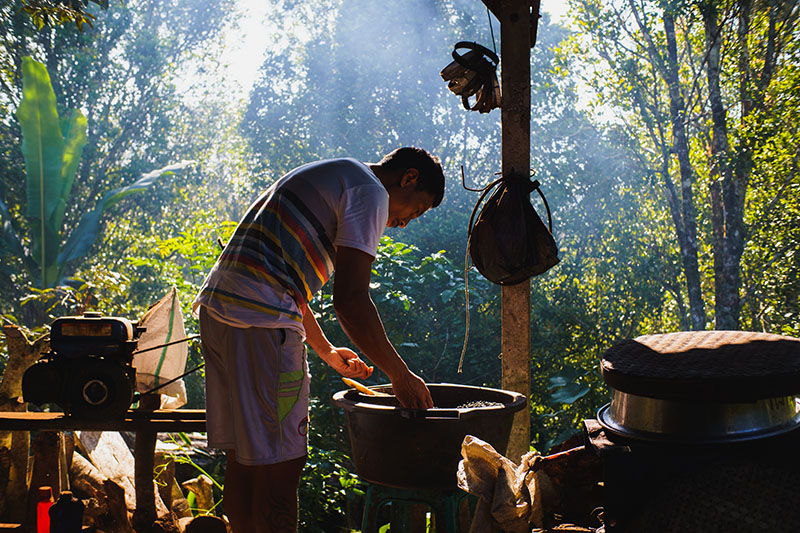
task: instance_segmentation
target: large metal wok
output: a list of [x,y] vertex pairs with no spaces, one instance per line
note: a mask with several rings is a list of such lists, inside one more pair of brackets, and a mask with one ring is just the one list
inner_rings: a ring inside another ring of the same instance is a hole
[[769,437],[800,428],[800,417],[795,398],[800,392],[800,339],[755,332],[731,331],[699,331],[649,335],[622,342],[612,347],[604,354],[601,364],[603,377],[612,392],[611,402],[598,411],[598,421],[608,430],[619,435],[636,439],[701,444],[749,440]]

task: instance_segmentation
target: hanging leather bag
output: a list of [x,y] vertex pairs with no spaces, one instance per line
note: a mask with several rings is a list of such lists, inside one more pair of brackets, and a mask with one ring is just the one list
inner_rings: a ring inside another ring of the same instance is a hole
[[[486,186],[470,217],[468,246],[472,262],[483,276],[494,283],[502,285],[513,285],[545,272],[559,262],[558,249],[552,234],[552,220],[549,207],[537,181],[517,176],[499,178]],[[547,211],[549,226],[545,226],[530,202],[530,194],[534,189],[540,194]],[[476,213],[483,200],[491,191],[492,193],[476,218]]]

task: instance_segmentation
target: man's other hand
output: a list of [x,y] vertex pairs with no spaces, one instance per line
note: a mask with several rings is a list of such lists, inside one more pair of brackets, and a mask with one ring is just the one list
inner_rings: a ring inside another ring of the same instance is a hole
[[359,358],[357,354],[350,349],[345,347],[334,347],[330,353],[321,356],[331,367],[345,377],[365,379],[371,376],[374,367],[367,366],[365,362]]
[[392,381],[392,388],[394,394],[402,406],[406,408],[419,409],[426,409],[434,407],[430,392],[425,383],[420,377],[409,371],[400,377]]

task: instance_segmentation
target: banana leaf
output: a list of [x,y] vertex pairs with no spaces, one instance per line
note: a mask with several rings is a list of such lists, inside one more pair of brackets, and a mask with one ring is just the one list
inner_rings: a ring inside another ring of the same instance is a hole
[[100,220],[105,210],[112,206],[127,196],[146,191],[159,177],[187,167],[195,163],[194,161],[183,161],[153,171],[143,175],[135,182],[129,185],[115,189],[105,194],[98,202],[93,210],[83,215],[80,220],[77,227],[72,231],[58,259],[60,267],[59,277],[63,276],[64,269],[69,262],[87,254],[96,239],[101,227]]
[[41,281],[43,287],[49,286],[57,274],[57,260],[59,244],[59,227],[53,227],[53,219],[63,187],[61,177],[64,142],[60,129],[55,97],[46,68],[26,56],[22,63],[23,85],[23,96],[16,114],[22,129],[23,138],[22,147],[27,177],[27,213],[34,235],[33,257],[41,266]]
[[557,403],[572,404],[590,392],[590,388],[586,384],[576,383],[570,383],[550,395],[551,401]]
[[79,110],[73,110],[66,122],[66,126],[63,130],[64,148],[60,176],[60,189],[55,210],[51,219],[52,226],[59,229],[63,227],[64,215],[74,180],[80,161],[83,148],[87,140],[87,120]]

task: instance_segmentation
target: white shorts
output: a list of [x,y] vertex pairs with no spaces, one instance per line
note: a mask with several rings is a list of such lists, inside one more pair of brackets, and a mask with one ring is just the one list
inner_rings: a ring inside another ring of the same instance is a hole
[[306,348],[298,332],[282,328],[238,328],[216,321],[202,305],[200,311],[200,328],[206,376],[206,407],[208,442],[212,448],[235,450],[237,461],[244,465],[267,465],[299,458],[307,454],[308,409],[310,376],[306,356]]

